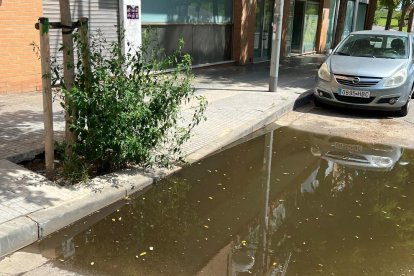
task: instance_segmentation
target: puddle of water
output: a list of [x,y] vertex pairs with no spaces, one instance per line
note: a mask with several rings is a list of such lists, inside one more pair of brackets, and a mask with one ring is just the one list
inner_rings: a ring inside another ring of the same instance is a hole
[[270,133],[229,149],[186,168],[133,199],[121,202],[75,225],[25,249],[32,252],[38,252],[63,269],[87,275],[346,275],[409,275],[414,273],[414,152],[396,147],[358,143],[353,141],[281,128]]

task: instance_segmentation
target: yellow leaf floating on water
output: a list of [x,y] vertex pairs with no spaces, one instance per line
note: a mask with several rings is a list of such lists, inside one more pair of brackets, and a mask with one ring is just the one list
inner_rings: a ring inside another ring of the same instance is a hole
[[94,262],[91,262],[90,265],[93,266],[94,264]]
[[273,264],[271,265],[276,266],[277,264],[277,262],[273,262]]
[[121,221],[122,219],[122,217],[119,217],[118,220]]
[[203,227],[208,229],[209,227],[207,225],[203,225],[205,226]]
[[248,242],[244,240],[240,242],[243,244],[241,245],[246,245],[247,243]]
[[113,217],[112,220],[114,223],[116,221]]
[[139,256],[143,256],[147,254],[147,252],[143,251],[145,252],[141,252],[139,255]]
[[209,199],[212,200],[214,198],[210,196]]

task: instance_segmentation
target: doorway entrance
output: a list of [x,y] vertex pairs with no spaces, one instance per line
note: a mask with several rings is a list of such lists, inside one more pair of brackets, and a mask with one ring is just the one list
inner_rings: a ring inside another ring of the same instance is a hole
[[303,25],[305,6],[305,2],[303,1],[296,1],[294,7],[294,12],[292,30],[291,51],[293,53],[301,53],[302,38],[303,30]]
[[292,26],[291,53],[294,54],[299,54],[310,53],[315,51],[316,38],[318,19],[319,7],[319,2],[301,1],[297,0],[294,5],[294,10]]
[[257,62],[268,60],[270,59],[271,53],[272,27],[273,14],[274,0],[258,0],[256,10],[256,25],[254,43],[254,61]]

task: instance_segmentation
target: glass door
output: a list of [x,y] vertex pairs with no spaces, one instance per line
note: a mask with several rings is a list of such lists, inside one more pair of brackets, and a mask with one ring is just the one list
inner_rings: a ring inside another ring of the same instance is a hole
[[318,20],[319,8],[319,3],[311,2],[306,2],[304,21],[303,34],[302,49],[301,53],[305,53],[314,51],[315,49]]
[[258,0],[256,10],[256,25],[254,43],[254,60],[257,61],[266,60],[270,59],[271,49],[272,30],[273,10],[274,0]]

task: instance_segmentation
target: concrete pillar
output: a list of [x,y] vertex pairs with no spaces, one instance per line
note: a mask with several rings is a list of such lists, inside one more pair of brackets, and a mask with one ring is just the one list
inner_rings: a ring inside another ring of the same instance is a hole
[[232,55],[237,64],[243,65],[253,62],[254,42],[254,38],[256,23],[256,0],[234,0],[234,14],[233,37],[233,48]]
[[327,35],[329,23],[329,21],[330,1],[335,1],[333,0],[320,0],[319,15],[317,31],[316,42],[316,51],[319,53],[324,53],[326,45]]

